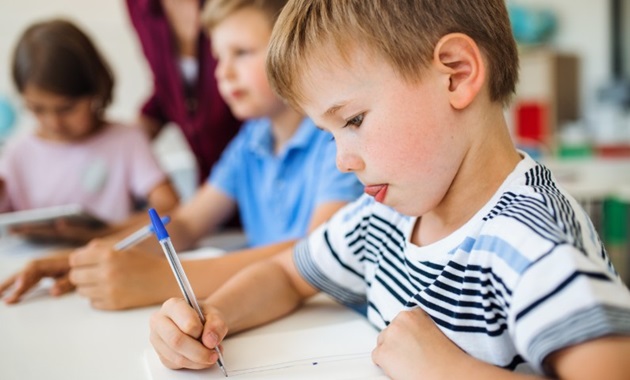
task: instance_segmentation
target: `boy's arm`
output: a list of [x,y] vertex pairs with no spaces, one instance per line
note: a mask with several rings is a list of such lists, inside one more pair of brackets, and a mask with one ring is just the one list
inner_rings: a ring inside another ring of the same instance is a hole
[[220,310],[231,333],[238,332],[276,319],[293,311],[307,298],[316,294],[317,290],[304,280],[300,274],[293,260],[293,250],[289,249],[276,256],[246,268],[209,297],[203,304]]
[[[161,204],[156,200],[150,205],[155,208],[162,214],[171,216],[171,222],[167,227],[175,248],[179,251],[184,251],[194,247],[200,238],[212,232],[235,212],[236,208],[234,201],[208,183],[199,189],[191,200],[169,212],[168,202]],[[146,210],[134,214],[124,222],[113,227],[107,235],[100,239],[106,243],[98,245],[111,247],[118,241],[132,233],[141,227],[151,223]],[[153,253],[163,257],[160,245],[153,239],[147,239],[134,247],[138,250]],[[163,188],[159,191],[169,191]]]
[[550,355],[545,362],[560,379],[593,379],[597,378],[606,379],[628,379],[630,375],[630,336],[609,336],[582,343],[559,351]]
[[178,251],[186,250],[191,248],[203,237],[210,233],[213,233],[219,226],[230,218],[236,211],[236,202],[231,198],[214,186],[206,182],[195,194],[192,199],[178,208],[173,214],[172,222],[168,227],[169,234],[174,245]]
[[316,290],[302,279],[293,261],[292,250],[288,250],[275,257],[247,267],[201,304],[206,316],[206,325],[202,326],[196,314],[182,299],[172,299],[166,302],[160,311],[154,314],[151,320],[151,341],[164,365],[170,368],[188,368],[195,369],[211,367],[217,360],[216,354],[212,349],[224,338],[228,331],[233,333],[271,321],[289,313],[300,305],[304,299],[315,294]]
[[[108,310],[118,310],[158,304],[172,297],[181,297],[181,292],[168,263],[162,255],[136,249],[130,249],[123,252],[111,251],[111,244],[102,244],[95,242],[88,247],[78,251],[71,258],[72,267],[71,278],[78,287],[78,292],[83,296],[89,298],[93,307]],[[294,243],[289,241],[268,246],[231,253],[223,257],[194,260],[182,260],[182,265],[198,297],[206,297],[230,279],[230,277],[249,264],[268,258],[289,247]]]
[[177,207],[179,202],[177,193],[172,185],[170,181],[165,179],[165,180],[153,188],[149,193],[147,198],[149,206],[156,209],[160,213],[164,214],[173,210]]
[[[531,379],[539,377],[509,371],[474,358],[463,351],[444,335],[431,318],[419,307],[399,313],[379,335],[376,347],[372,354],[373,359],[392,379],[405,378],[412,378],[421,373],[427,378],[506,379]],[[627,379],[630,372],[630,337],[605,337],[566,348],[550,355],[544,362],[549,372],[554,373],[557,379]],[[458,363],[455,367],[451,363]]]

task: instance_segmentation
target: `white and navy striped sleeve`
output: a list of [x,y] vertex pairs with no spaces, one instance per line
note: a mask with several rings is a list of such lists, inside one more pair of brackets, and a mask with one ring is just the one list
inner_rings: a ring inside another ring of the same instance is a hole
[[365,303],[366,297],[365,268],[363,264],[363,255],[359,247],[363,242],[363,238],[359,237],[353,241],[349,241],[346,237],[361,229],[362,223],[369,209],[369,205],[373,202],[371,197],[363,196],[356,201],[349,204],[339,211],[325,224],[320,227],[297,245],[294,251],[294,259],[297,267],[303,277],[312,285],[346,305],[359,305]]

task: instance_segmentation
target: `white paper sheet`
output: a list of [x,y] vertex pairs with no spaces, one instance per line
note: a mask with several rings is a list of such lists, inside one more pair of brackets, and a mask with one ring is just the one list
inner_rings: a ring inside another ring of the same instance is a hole
[[[230,377],[244,379],[388,379],[379,368],[371,362],[371,353],[376,341],[377,331],[361,316],[339,305],[333,305],[328,301],[312,303],[298,313],[268,325],[228,338],[222,343],[224,360]],[[145,353],[145,363],[151,379],[156,380],[184,380],[225,378],[218,367],[200,371],[184,370],[172,371],[163,366],[152,348],[148,347]]]

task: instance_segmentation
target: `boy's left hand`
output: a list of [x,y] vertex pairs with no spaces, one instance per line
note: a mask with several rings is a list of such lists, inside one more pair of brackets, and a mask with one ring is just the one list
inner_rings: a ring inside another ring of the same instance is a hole
[[450,376],[447,372],[455,367],[452,363],[460,363],[471,358],[444,335],[430,317],[420,307],[400,312],[379,335],[377,341],[377,346],[372,353],[372,360],[385,371],[387,375],[394,379],[409,379],[418,378],[421,373],[423,378],[459,378],[455,376]]

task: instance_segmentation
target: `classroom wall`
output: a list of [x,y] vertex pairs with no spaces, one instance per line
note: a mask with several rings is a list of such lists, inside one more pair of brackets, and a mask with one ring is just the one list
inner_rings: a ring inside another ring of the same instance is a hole
[[[150,78],[135,36],[129,24],[122,0],[89,1],[81,0],[0,0],[0,56],[2,60],[0,67],[0,94],[14,93],[10,80],[8,65],[11,50],[18,35],[28,24],[35,20],[55,16],[69,17],[85,28],[90,34],[107,57],[113,67],[117,79],[116,96],[110,115],[123,120],[133,119],[139,105],[148,93],[151,87]],[[583,109],[586,109],[593,100],[597,89],[608,80],[610,69],[609,50],[608,9],[609,5],[607,0],[509,0],[507,1],[527,6],[540,6],[553,9],[559,17],[559,31],[552,43],[558,50],[575,52],[580,56],[582,68],[580,74]]]
[[581,70],[580,77],[582,109],[586,110],[592,107],[599,88],[610,80],[611,64],[610,57],[611,53],[609,24],[610,8],[610,0],[508,0],[508,2],[533,8],[551,9],[556,15],[558,20],[558,29],[550,44],[559,51],[576,53],[580,59]]
[[151,88],[151,78],[138,43],[127,16],[124,1],[118,0],[93,1],[78,0],[0,0],[0,82],[0,94],[10,94],[15,98],[15,92],[10,77],[10,59],[13,47],[20,33],[32,22],[53,17],[61,17],[68,18],[80,25],[93,39],[112,67],[116,77],[115,100],[109,111],[112,116],[118,119],[132,120],[143,99],[148,95]]

